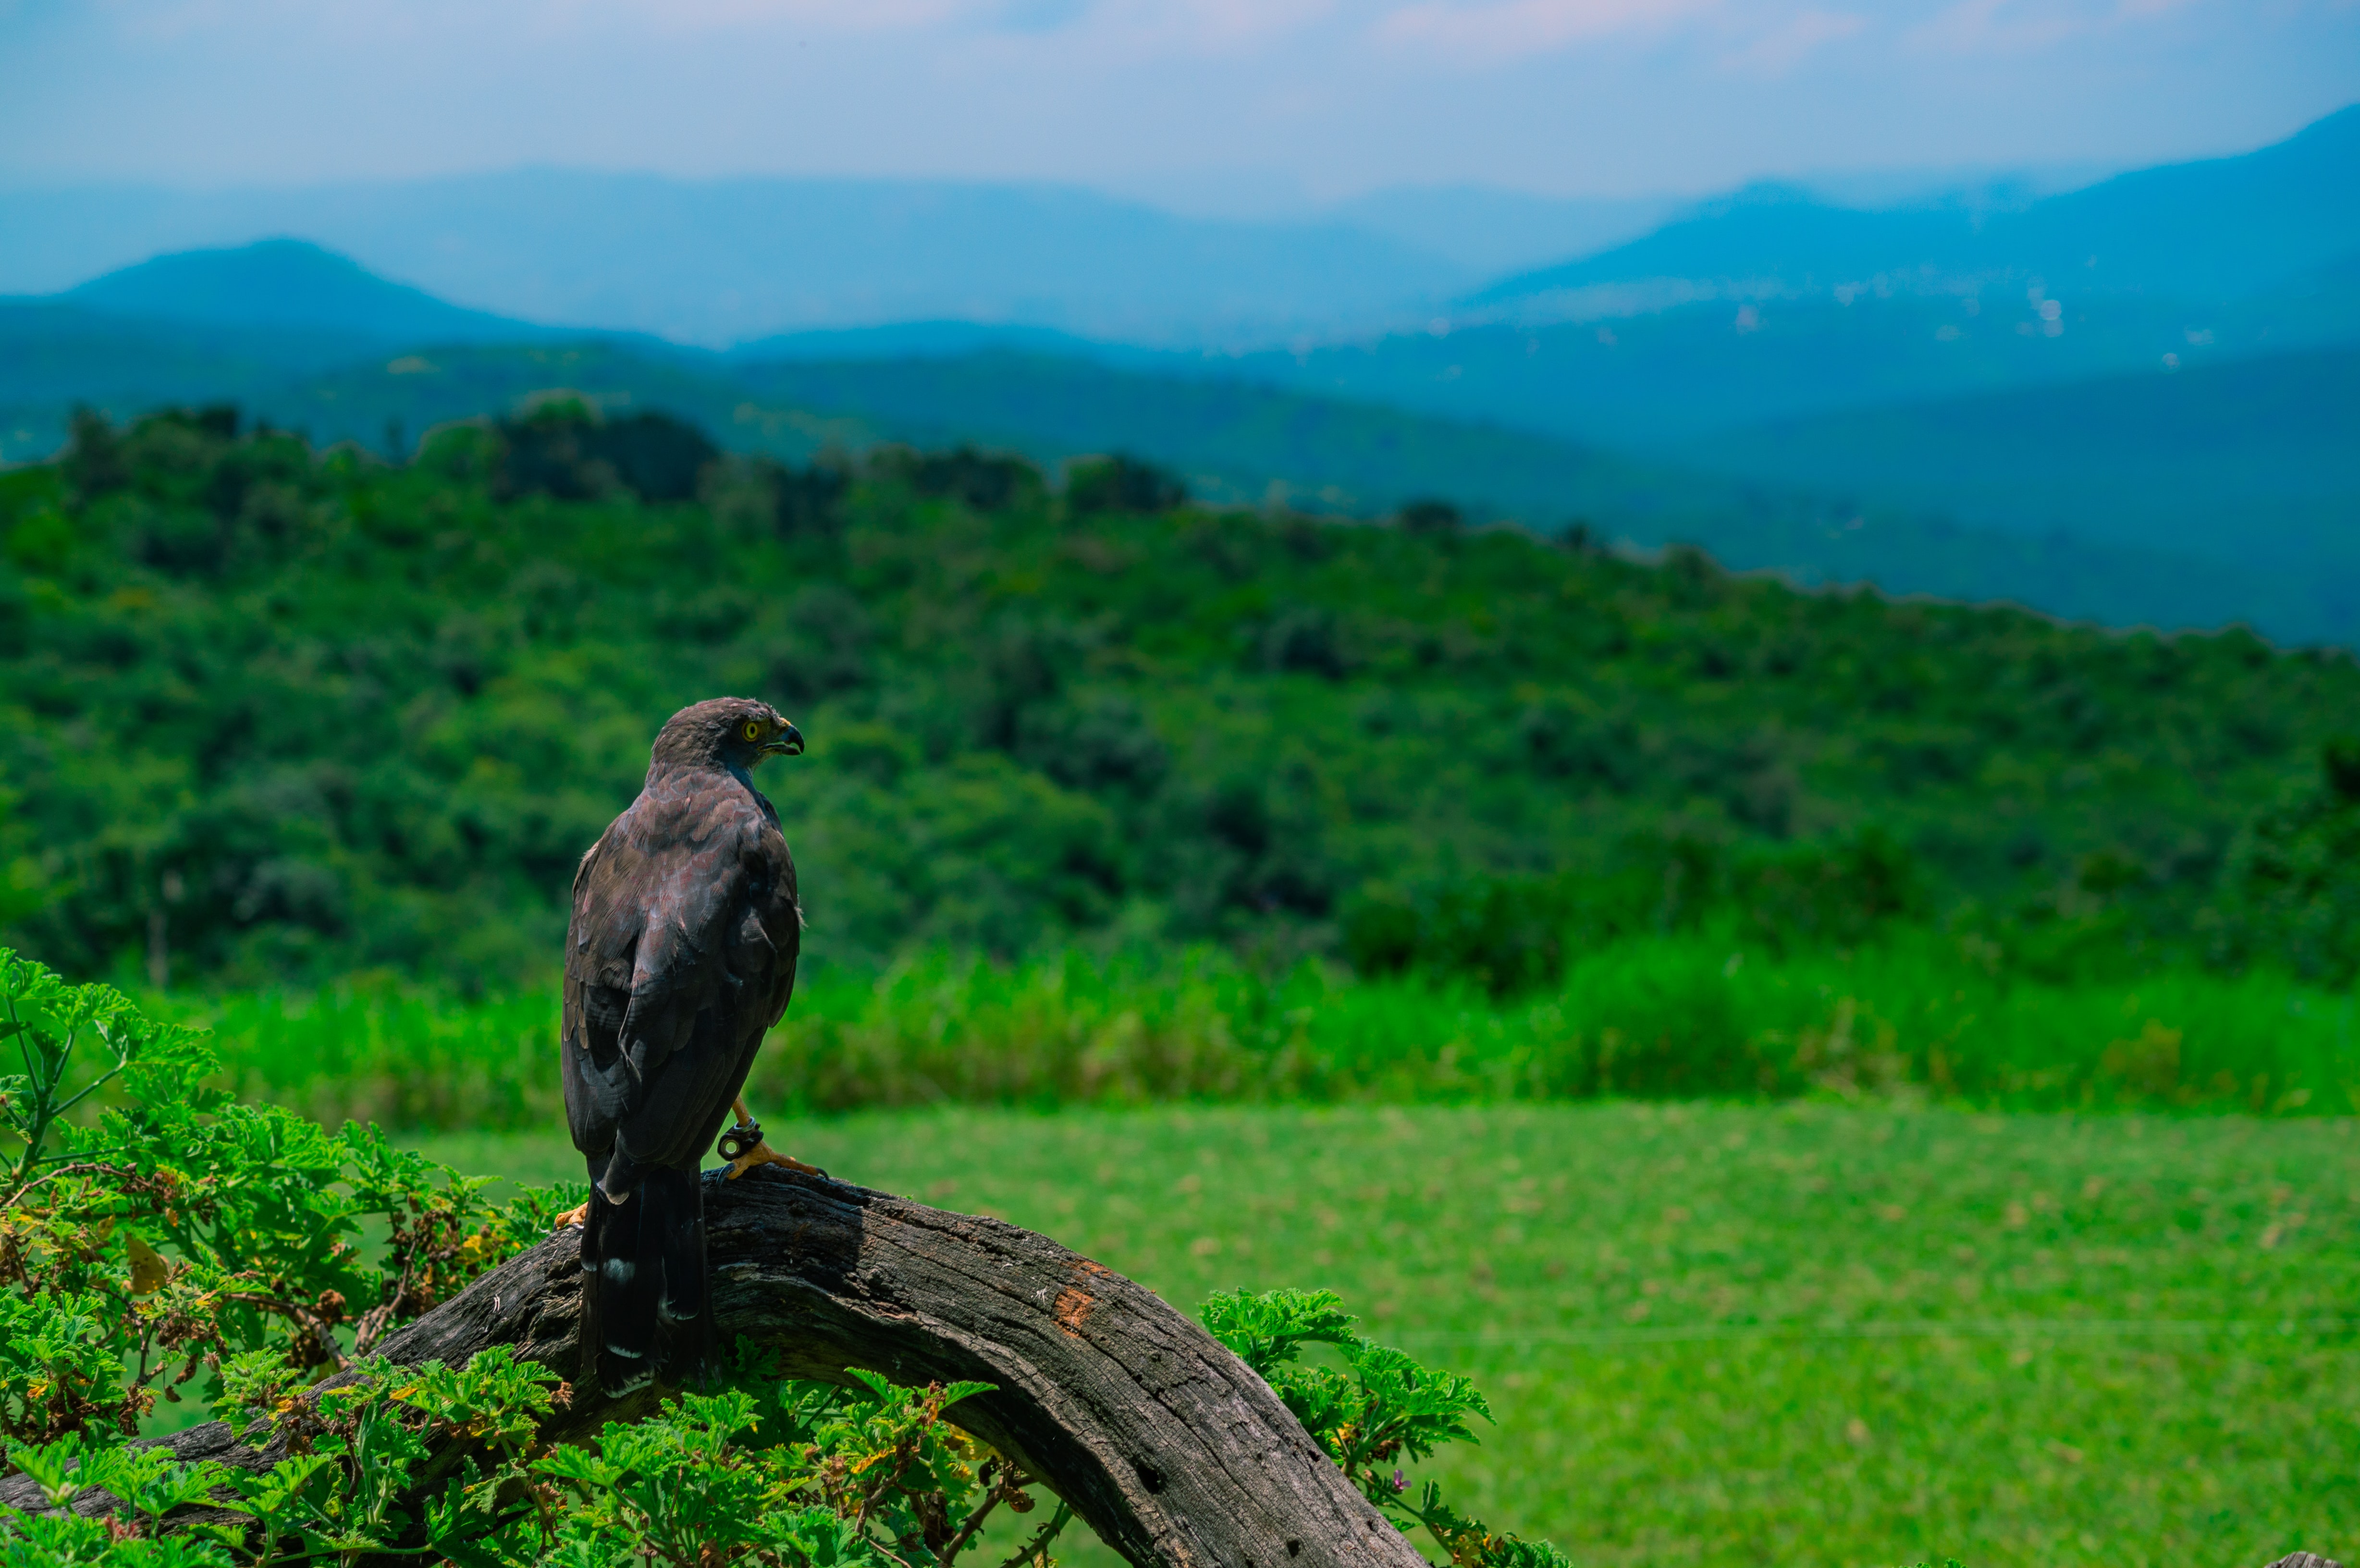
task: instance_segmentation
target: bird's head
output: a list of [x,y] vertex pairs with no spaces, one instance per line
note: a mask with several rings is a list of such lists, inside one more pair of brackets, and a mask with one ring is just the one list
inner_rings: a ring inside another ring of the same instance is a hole
[[713,766],[749,768],[770,755],[800,755],[805,747],[800,730],[767,703],[745,698],[716,698],[678,711],[658,734],[650,759],[656,768]]

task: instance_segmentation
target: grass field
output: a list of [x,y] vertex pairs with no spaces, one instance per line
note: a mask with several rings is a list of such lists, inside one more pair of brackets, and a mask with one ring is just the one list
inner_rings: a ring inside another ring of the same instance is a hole
[[[1477,1379],[1494,1399],[1498,1427],[1438,1467],[1466,1507],[1499,1526],[1553,1539],[1580,1564],[1876,1566],[1953,1554],[1972,1568],[2073,1563],[2255,1568],[2298,1546],[2345,1557],[2360,1540],[2360,1124],[2322,1117],[2005,1115],[1884,1105],[1655,1105],[1608,1101],[1580,1105],[878,1112],[792,1124],[781,1143],[850,1180],[1041,1228],[1187,1307],[1218,1287],[1325,1286],[1342,1292],[1373,1334]],[[462,1169],[539,1180],[580,1173],[563,1135],[442,1136],[421,1146]]]

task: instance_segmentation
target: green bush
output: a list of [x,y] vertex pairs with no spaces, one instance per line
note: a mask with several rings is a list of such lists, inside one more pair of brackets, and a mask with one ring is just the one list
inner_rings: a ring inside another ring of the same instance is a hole
[[2284,964],[2307,978],[2335,986],[2350,986],[2360,975],[2360,740],[2332,741],[2322,747],[2318,777],[2293,789],[2240,835],[2227,860],[2218,917],[2218,943],[2222,955],[2238,964],[2262,959]]
[[1794,947],[1847,950],[1876,936],[1892,921],[1928,912],[1925,873],[1917,856],[1889,834],[1873,826],[1826,843],[1736,850],[1694,835],[1631,842],[1612,868],[1590,877],[1470,877],[1410,893],[1382,883],[1366,886],[1347,904],[1341,924],[1343,951],[1354,969],[1364,975],[1397,975],[1412,969],[1470,980],[1498,998],[1544,989],[1560,981],[1568,956],[1649,931],[1695,931],[1715,918],[1736,926],[1741,939],[1783,954]]
[[1449,885],[1417,899],[1382,887],[1364,890],[1344,918],[1344,948],[1354,968],[1364,975],[1398,974],[1417,966],[1438,975],[1466,977],[1496,997],[1551,985],[1559,977],[1576,909],[1574,890],[1557,878],[1481,877]]
[[[1404,1354],[1352,1333],[1353,1319],[1332,1292],[1282,1290],[1260,1294],[1239,1290],[1209,1298],[1199,1312],[1207,1328],[1277,1392],[1289,1410],[1371,1502],[1400,1526],[1424,1528],[1456,1564],[1521,1568],[1569,1568],[1568,1560],[1549,1545],[1491,1530],[1442,1502],[1440,1486],[1426,1480],[1414,1493],[1402,1465],[1426,1459],[1445,1443],[1475,1441],[1467,1418],[1491,1419],[1488,1403],[1466,1378],[1425,1368]],[[1308,1344],[1332,1346],[1343,1368],[1301,1365],[1300,1351]]]
[[1153,464],[1126,454],[1118,453],[1107,458],[1087,460],[1072,464],[1065,478],[1068,506],[1076,514],[1151,514],[1169,511],[1185,504],[1189,495],[1184,480]]

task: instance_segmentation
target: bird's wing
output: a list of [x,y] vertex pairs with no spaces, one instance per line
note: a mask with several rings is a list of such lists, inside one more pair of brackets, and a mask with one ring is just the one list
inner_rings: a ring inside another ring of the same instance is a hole
[[725,1116],[747,1069],[738,1037],[751,990],[763,1012],[774,985],[774,943],[759,917],[774,879],[763,831],[775,843],[778,832],[746,789],[723,773],[672,780],[642,795],[586,856],[576,879],[567,957],[565,1057],[569,1123],[578,1148],[594,1154],[620,1143],[633,1163],[677,1165],[694,1162]]
[[[756,923],[739,929],[738,950],[744,956],[735,964],[742,974],[763,974],[768,985],[750,989],[741,1017],[744,1025],[752,1028],[756,1042],[784,1016],[795,981],[803,923],[796,872],[788,845],[769,800],[757,796],[767,828],[750,847],[749,875],[759,892],[752,907]],[[770,960],[766,970],[759,961],[766,953]]]

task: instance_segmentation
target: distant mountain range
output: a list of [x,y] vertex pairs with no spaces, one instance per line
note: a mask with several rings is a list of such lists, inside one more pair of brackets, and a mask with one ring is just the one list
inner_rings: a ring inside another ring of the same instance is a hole
[[[1848,210],[1786,193],[1745,193],[1570,264],[1468,289],[1463,264],[1364,228],[1200,223],[1068,192],[951,188],[777,181],[693,188],[632,177],[531,175],[396,189],[389,205],[354,201],[339,221],[399,234],[413,280],[449,257],[546,309],[474,309],[297,239],[158,256],[48,296],[0,299],[0,461],[53,451],[76,401],[127,415],[161,402],[229,399],[317,438],[404,451],[428,428],[556,387],[695,419],[727,445],[803,458],[830,443],[982,441],[1049,460],[1120,447],[1181,468],[1205,495],[1371,514],[1427,494],[1547,528],[1576,519],[1642,546],[1692,539],[1735,566],[1970,598],[2008,597],[2068,615],[2176,626],[2245,618],[2284,638],[2360,642],[2360,109],[2247,157],[2139,172],[2057,195]],[[1495,233],[1576,223],[1578,214],[1437,191],[1386,210],[1406,232],[1482,208]],[[803,323],[707,349],[644,329],[677,321]],[[1396,330],[1321,333],[1304,327],[1309,299],[1331,321],[1411,316]],[[1154,333],[1094,335],[1146,299],[1167,310]],[[1233,343],[1175,346],[1183,319],[1240,334]],[[760,294],[714,305],[781,255]],[[1601,225],[1644,221],[1642,205],[1578,217]],[[791,185],[802,205],[761,206]]]
[[278,238],[234,249],[203,250],[159,256],[100,277],[55,297],[55,302],[112,318],[131,318],[198,329],[264,329],[268,332],[321,334],[355,343],[384,343],[513,341],[556,332],[485,311],[457,308],[420,289],[382,279],[349,259],[306,242]]
[[1437,314],[1523,320],[1617,312],[1732,290],[1794,291],[1874,279],[1954,288],[1962,279],[2040,275],[2068,299],[2094,283],[2213,299],[2360,249],[2350,212],[2360,111],[2347,111],[2282,144],[2243,157],[2146,171],[2036,200],[2037,188],[1983,178],[1953,189],[1897,187],[1857,206],[1817,188],[1750,191],[1699,206],[1661,198],[1570,201],[1470,187],[1387,190],[1261,222],[1191,217],[1076,187],[917,180],[760,178],[708,180],[547,169],[410,181],[200,192],[113,187],[0,191],[0,293],[44,294],[153,256],[300,235],[447,301],[538,325],[644,332],[712,347],[786,332],[946,320],[1050,329],[1093,340],[1170,348],[1225,350],[1420,326]]
[[1842,288],[1954,294],[2040,279],[2050,295],[2068,299],[2133,293],[2191,302],[2245,298],[2360,252],[2360,104],[2311,125],[2293,138],[2247,155],[2133,171],[2010,212],[1961,207],[1875,212],[1829,206],[1790,188],[1763,187],[1743,191],[1614,248],[1500,280],[1466,297],[1470,308],[1531,316],[1565,312],[1597,314],[1617,289],[1675,286],[1736,299],[1830,293]]
[[537,324],[642,332],[710,347],[786,331],[943,318],[1044,327],[1099,338],[1173,345],[1253,342],[1406,319],[1480,279],[1477,269],[1348,223],[1260,223],[1193,220],[1076,188],[845,180],[679,180],[647,175],[534,169],[417,182],[198,195],[140,191],[0,191],[0,230],[12,240],[0,265],[0,289],[42,289],[137,256],[299,234],[446,299]]

